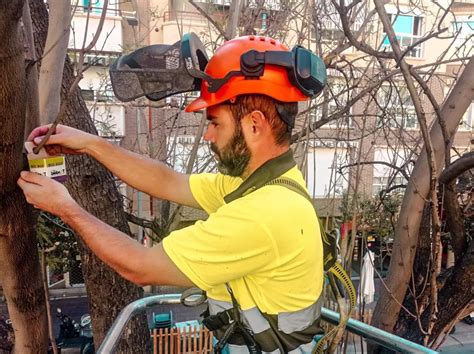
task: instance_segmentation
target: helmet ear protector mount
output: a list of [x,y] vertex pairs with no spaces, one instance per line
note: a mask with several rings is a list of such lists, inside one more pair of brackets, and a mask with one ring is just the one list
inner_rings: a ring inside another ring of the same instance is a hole
[[228,72],[224,78],[214,78],[204,72],[193,67],[187,69],[190,75],[196,78],[207,81],[208,85],[208,92],[215,93],[231,78],[237,76],[243,76],[247,79],[252,80],[258,80],[264,73],[265,65],[273,65],[286,68],[289,80],[296,87],[307,97],[315,97],[323,90],[327,82],[326,68],[322,59],[315,55],[310,51],[300,46],[295,46],[291,52],[287,51],[270,51],[260,52],[255,50],[251,50],[243,54],[240,59],[240,70]]

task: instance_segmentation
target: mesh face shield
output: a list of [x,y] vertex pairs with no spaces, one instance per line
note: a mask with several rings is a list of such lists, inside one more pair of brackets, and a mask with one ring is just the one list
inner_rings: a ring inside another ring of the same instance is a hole
[[[299,101],[308,97],[314,97],[322,91],[327,81],[326,69],[322,60],[307,49],[297,46],[291,51],[285,50],[270,50],[273,46],[258,51],[254,49],[256,40],[254,36],[238,38],[227,42],[221,48],[228,46],[231,50],[226,52],[227,57],[239,58],[233,68],[228,67],[228,59],[218,59],[213,61],[221,68],[229,69],[220,77],[212,77],[213,68],[208,68],[208,72],[204,72],[209,61],[204,46],[195,33],[188,33],[179,41],[171,45],[152,45],[137,50],[116,60],[110,68],[111,83],[116,97],[125,102],[144,96],[151,100],[156,101],[179,93],[202,90],[201,97],[213,95],[225,97],[220,102],[240,94],[265,94],[275,99],[287,102]],[[287,76],[289,81],[286,85],[290,91],[296,88],[299,93],[291,101],[276,83],[274,88],[269,87],[279,78],[271,78],[274,73]],[[243,77],[245,81],[240,80],[232,89],[222,87],[238,76]],[[258,43],[272,43],[270,38],[259,37]],[[258,79],[265,77],[268,70],[269,81],[265,82]],[[271,67],[283,68],[287,71],[282,73]],[[244,50],[240,47],[239,42],[245,42]],[[201,85],[204,79],[208,85]],[[213,60],[208,66],[212,66]],[[211,99],[218,103],[215,98]]]
[[201,80],[190,75],[188,69],[204,70],[208,60],[204,47],[196,34],[191,33],[184,36],[182,40],[170,45],[152,45],[137,50],[127,55],[122,56],[115,61],[109,69],[112,86],[116,97],[120,100],[126,102],[145,96],[151,100],[156,101],[175,94],[200,90]]

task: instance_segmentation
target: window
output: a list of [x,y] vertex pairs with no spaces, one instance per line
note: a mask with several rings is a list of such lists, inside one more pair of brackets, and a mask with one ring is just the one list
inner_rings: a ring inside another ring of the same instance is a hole
[[[264,2],[263,7],[267,10],[275,11],[279,11],[281,7],[280,2],[280,0],[264,0]],[[250,8],[256,8],[258,7],[257,2],[256,0],[248,0],[245,4],[245,6],[247,6]],[[229,2],[231,1],[229,0],[228,0]]]
[[94,90],[90,89],[81,89],[81,94],[84,100],[87,101],[94,101]]
[[108,102],[112,102],[116,99],[112,90],[103,89],[101,90],[85,89],[81,89],[81,94],[84,100],[87,101]]
[[457,39],[459,41],[465,41],[465,40],[470,38],[471,39],[473,38],[474,30],[474,21],[470,20],[460,20],[462,21],[457,21],[452,23],[454,33],[458,33],[459,32]]
[[[325,98],[328,99],[328,110],[327,115],[329,116],[345,107],[350,98],[350,93],[346,86],[338,83],[330,83],[327,88],[328,92],[326,95],[322,94],[317,98],[310,101],[311,106],[320,105],[310,110],[310,124],[322,120],[322,106],[321,104]],[[332,128],[352,126],[352,121],[350,117],[351,110],[338,120],[331,121],[322,127]]]
[[[100,54],[95,52],[96,53],[89,53],[84,55],[84,64],[88,64],[96,66],[105,66],[107,67],[113,63],[119,56],[119,54],[111,53],[104,53]],[[72,52],[72,50],[69,54],[69,56],[73,62],[76,62],[79,58],[77,51]]]
[[[83,12],[89,12],[95,14],[101,14],[104,4],[104,0],[82,0],[82,8]],[[118,8],[118,3],[120,3],[116,0],[114,1],[109,1],[108,3],[108,7],[107,14],[115,16],[118,16],[120,12]]]
[[341,28],[336,26],[332,21],[325,21],[324,26],[321,30],[321,39],[323,43],[328,42],[336,42],[335,44],[339,43],[341,41],[345,38],[345,35],[342,29],[342,26]]
[[[398,40],[402,50],[403,50],[412,45],[421,38],[422,21],[422,17],[418,16],[404,15],[399,15],[389,14],[390,19],[392,23],[396,36],[397,40]],[[421,44],[410,50],[406,56],[418,58],[422,57],[422,49]],[[390,43],[388,38],[384,33],[383,37],[382,48],[390,48]]]
[[470,131],[470,130],[474,130],[474,104],[471,104],[468,109],[467,109],[459,126],[459,130]]
[[348,186],[347,176],[342,175],[338,170],[339,167],[348,163],[349,159],[349,150],[345,148],[314,148],[307,153],[307,184],[309,193],[313,197],[326,197],[341,196]]
[[[173,136],[167,137],[167,163],[175,170],[182,173],[186,173],[187,168],[195,140],[195,136],[187,135],[179,135],[177,136]],[[215,161],[210,153],[208,144],[201,139],[198,146],[196,159],[193,165],[193,172],[211,172],[215,167]]]
[[[377,195],[383,190],[387,190],[390,184],[390,186],[397,186],[406,185],[407,181],[404,177],[374,177],[373,180],[373,184],[372,189],[373,195]],[[394,189],[402,191],[402,187],[398,188]]]
[[89,8],[92,13],[101,13],[102,11],[103,6],[104,2],[103,0],[83,0],[83,10],[84,12],[88,12],[89,10]]
[[406,87],[392,86],[382,86],[377,93],[378,104],[380,108],[377,124],[380,127],[385,126],[393,128],[397,128],[418,129],[418,122],[414,106],[410,95]]
[[262,30],[266,30],[268,27],[267,21],[268,19],[268,13],[264,12],[263,11],[260,15],[261,23],[261,28]]
[[[333,48],[345,40],[346,37],[344,33],[339,13],[330,1],[324,1],[322,2],[316,2],[313,15],[314,20],[310,30],[310,39],[313,41],[321,41],[323,47],[323,51],[326,49]],[[348,18],[353,22],[350,26],[352,31],[355,32],[360,29],[367,15],[367,12],[364,4],[360,4],[353,7],[351,4],[352,9],[348,14]],[[352,2],[345,0],[346,5],[348,5]]]
[[474,46],[474,22],[471,18],[471,16],[467,17],[459,17],[457,21],[452,23],[452,27],[453,35],[456,35],[455,46],[459,48],[463,47],[463,53],[459,53],[460,56],[467,56],[472,55],[473,50]]
[[192,92],[180,93],[176,94],[165,98],[165,103],[166,103],[173,107],[183,107],[199,97],[199,91],[190,91]]
[[[401,173],[396,169],[384,164],[374,164],[373,171],[373,177],[372,192],[374,195],[378,194],[381,190],[385,190],[390,187],[398,185],[406,185],[407,181]],[[399,148],[378,147],[375,151],[373,161],[385,162],[404,169],[409,175],[412,164],[406,162],[417,158],[412,156],[412,152],[410,150]]]
[[232,5],[231,4],[231,0],[211,0],[210,2],[215,5],[228,6]]

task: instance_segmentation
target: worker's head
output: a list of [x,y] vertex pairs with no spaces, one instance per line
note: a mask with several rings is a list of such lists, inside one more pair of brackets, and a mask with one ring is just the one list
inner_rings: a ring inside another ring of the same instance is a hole
[[[280,118],[275,105],[275,100],[265,95],[251,94],[239,96],[235,99],[211,106],[207,108],[208,127],[203,138],[210,143],[211,149],[217,155],[219,172],[234,176],[242,176],[253,153],[260,155],[272,150],[275,146],[289,148],[290,132],[286,124]],[[288,115],[296,116],[297,110],[297,103],[281,103],[286,110]]]
[[[202,79],[200,97],[187,106],[186,111],[192,112],[213,106],[218,104],[229,103],[234,107],[232,112],[248,113],[253,109],[265,107],[271,121],[277,129],[280,125],[278,119],[283,120],[287,133],[276,132],[276,141],[281,142],[284,136],[288,137],[293,126],[297,111],[297,101],[307,101],[314,93],[313,89],[307,89],[302,82],[308,79],[300,77],[295,63],[298,50],[303,48],[298,47],[292,51],[278,41],[267,37],[251,36],[245,36],[228,41],[219,48],[206,66],[205,73],[209,79]],[[299,54],[300,62],[306,60]]]
[[[326,79],[324,65],[321,60],[302,47],[296,47],[291,51],[278,41],[267,37],[247,36],[230,40],[218,49],[205,68],[205,72],[198,76],[202,79],[200,97],[187,106],[186,111],[191,112],[207,108],[210,124],[204,138],[209,141],[213,150],[218,156],[220,170],[231,175],[241,175],[251,157],[251,151],[246,140],[258,129],[258,136],[271,137],[272,144],[289,146],[291,130],[294,126],[299,101],[305,101],[322,91]],[[225,131],[218,117],[230,115],[233,119],[233,130]],[[245,126],[253,128],[245,133]],[[264,144],[259,146],[263,148],[269,146]]]

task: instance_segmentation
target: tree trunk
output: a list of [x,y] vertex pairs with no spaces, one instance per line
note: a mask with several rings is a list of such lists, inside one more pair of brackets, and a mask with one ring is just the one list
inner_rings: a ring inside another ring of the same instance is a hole
[[[124,211],[121,196],[116,187],[114,177],[100,164],[86,156],[72,156],[67,158],[68,180],[66,185],[73,198],[83,207],[92,214],[110,225],[130,235],[129,228]],[[122,278],[97,258],[82,243],[80,248],[82,263],[82,267],[89,300],[89,306],[93,322],[94,340],[96,347],[101,343],[110,326],[117,316],[121,309],[131,302],[143,296],[143,290]],[[69,99],[66,113],[62,118],[61,123],[92,133],[97,133],[86,105],[80,94],[80,90],[76,89]],[[145,316],[140,316],[133,320],[124,333],[119,352],[134,353],[146,352],[146,346],[150,339],[149,333]],[[43,0],[32,0],[30,6],[35,32],[36,49],[40,51],[44,46],[48,25],[48,15]],[[61,99],[64,100],[74,79],[74,72],[72,63],[67,59],[64,65]]]
[[[413,268],[412,281],[410,285],[412,292],[407,292],[403,304],[405,308],[409,310],[411,314],[417,315],[417,308],[419,311],[419,306],[426,302],[426,294],[429,294],[429,273],[431,253],[431,208],[429,203],[426,203],[424,209],[419,234],[416,255]],[[403,337],[415,320],[407,311],[401,310],[397,323],[394,330],[397,335]]]
[[47,53],[41,62],[40,79],[41,90],[39,90],[40,123],[41,125],[53,123],[59,113],[60,107],[60,93],[61,87],[60,83],[63,73],[63,64],[69,42],[70,27],[71,21],[71,0],[48,0],[49,10],[49,16],[55,21],[49,21],[48,33],[43,52]]
[[[447,325],[460,315],[463,310],[467,307],[474,297],[474,242],[471,242],[470,246],[459,265],[454,268],[443,287],[439,290],[438,303],[439,311],[437,320],[430,336],[429,342],[435,341]],[[403,334],[398,333],[407,339],[417,343],[423,343],[424,336],[420,329],[416,320],[412,320],[408,325]],[[420,323],[426,331],[430,318],[430,306],[427,306],[420,316]]]
[[[386,281],[388,290],[383,288],[374,312],[373,325],[387,331],[392,332],[400,311],[400,306],[405,296],[412,272],[420,224],[424,205],[430,189],[430,180],[425,177],[429,175],[429,170],[426,152],[424,148],[417,161],[406,190],[395,232],[395,237],[389,271]],[[455,85],[452,92],[443,105],[441,117],[446,117],[446,126],[449,139],[453,138],[463,114],[472,102],[474,94],[474,58],[471,58]],[[434,147],[437,171],[441,172],[441,168],[445,154],[445,144],[439,123],[437,121],[433,124],[430,134],[430,138]]]
[[15,332],[15,353],[46,353],[47,344],[46,309],[32,212],[16,182],[23,167],[22,152],[26,109],[24,51],[19,39],[19,22],[22,15],[23,1],[12,1],[1,0],[0,5],[0,132],[1,137],[0,142],[0,279]]

